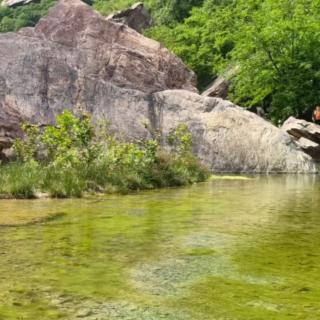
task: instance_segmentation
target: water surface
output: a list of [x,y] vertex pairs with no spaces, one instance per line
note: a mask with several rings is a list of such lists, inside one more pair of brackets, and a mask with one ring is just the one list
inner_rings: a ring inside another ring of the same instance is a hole
[[[0,320],[25,319],[29,320],[78,319],[96,320],[133,319],[151,320],[156,319],[180,320],[199,319],[221,320],[282,319],[320,319],[320,179],[315,176],[293,175],[289,176],[255,177],[249,180],[237,179],[216,179],[209,182],[182,189],[171,189],[143,192],[134,195],[93,197],[79,200],[50,200],[20,201],[4,200],[0,202],[0,218],[11,217],[11,222],[18,219],[20,225],[12,224],[0,226]],[[32,221],[26,225],[20,222],[29,216]]]

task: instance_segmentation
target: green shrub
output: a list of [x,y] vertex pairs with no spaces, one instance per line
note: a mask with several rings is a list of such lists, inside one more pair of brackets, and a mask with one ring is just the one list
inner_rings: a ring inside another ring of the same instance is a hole
[[192,136],[186,125],[180,125],[168,135],[169,150],[163,151],[156,140],[139,141],[135,143],[121,142],[108,133],[106,125],[94,128],[88,115],[83,114],[79,117],[74,116],[70,111],[65,111],[56,117],[56,126],[48,126],[42,130],[36,126],[23,124],[25,135],[24,139],[17,139],[14,144],[17,157],[17,162],[0,166],[0,180],[1,186],[0,193],[2,197],[30,198],[34,197],[39,193],[46,193],[53,197],[65,198],[70,197],[81,197],[84,192],[120,192],[125,193],[136,190],[185,185],[205,180],[209,175],[208,171],[191,153]]

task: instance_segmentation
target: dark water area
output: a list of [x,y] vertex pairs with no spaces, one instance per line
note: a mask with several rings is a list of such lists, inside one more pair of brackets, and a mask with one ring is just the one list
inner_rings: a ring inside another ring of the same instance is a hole
[[94,196],[83,199],[22,201],[0,200],[0,320],[22,319],[33,320],[68,319],[111,320],[116,319],[167,319],[171,320],[208,319],[212,320],[285,319],[320,319],[320,180],[318,176],[293,175],[289,176],[216,178],[209,182],[186,188],[149,191],[131,195]]

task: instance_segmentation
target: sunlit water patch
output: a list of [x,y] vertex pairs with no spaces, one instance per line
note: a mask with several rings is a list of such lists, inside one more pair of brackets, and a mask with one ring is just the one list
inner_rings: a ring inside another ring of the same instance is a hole
[[214,320],[283,319],[320,319],[320,181],[317,176],[286,176],[231,178],[221,177],[189,188],[160,190],[124,196],[100,196],[77,200],[47,200],[21,201],[5,200],[0,202],[0,320],[23,319],[31,320],[70,319],[104,320],[111,319],[162,319],[173,320],[210,319]]

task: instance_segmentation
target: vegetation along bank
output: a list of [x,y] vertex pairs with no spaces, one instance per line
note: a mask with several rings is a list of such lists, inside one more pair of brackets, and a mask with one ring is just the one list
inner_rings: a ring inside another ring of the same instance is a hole
[[107,125],[93,126],[90,121],[90,117],[84,114],[78,117],[74,116],[69,111],[65,111],[56,118],[56,126],[48,126],[42,131],[39,126],[25,124],[23,128],[25,132],[25,139],[17,139],[14,144],[17,160],[0,166],[0,198],[34,198],[41,194],[45,194],[52,197],[81,197],[84,192],[120,192],[124,193],[135,190],[177,186],[182,186],[206,180],[209,176],[209,172],[196,158],[191,151],[192,136],[186,126],[181,125],[174,130],[167,138],[171,150],[163,150],[155,139],[150,139],[133,143],[118,141],[113,135],[108,132]]

